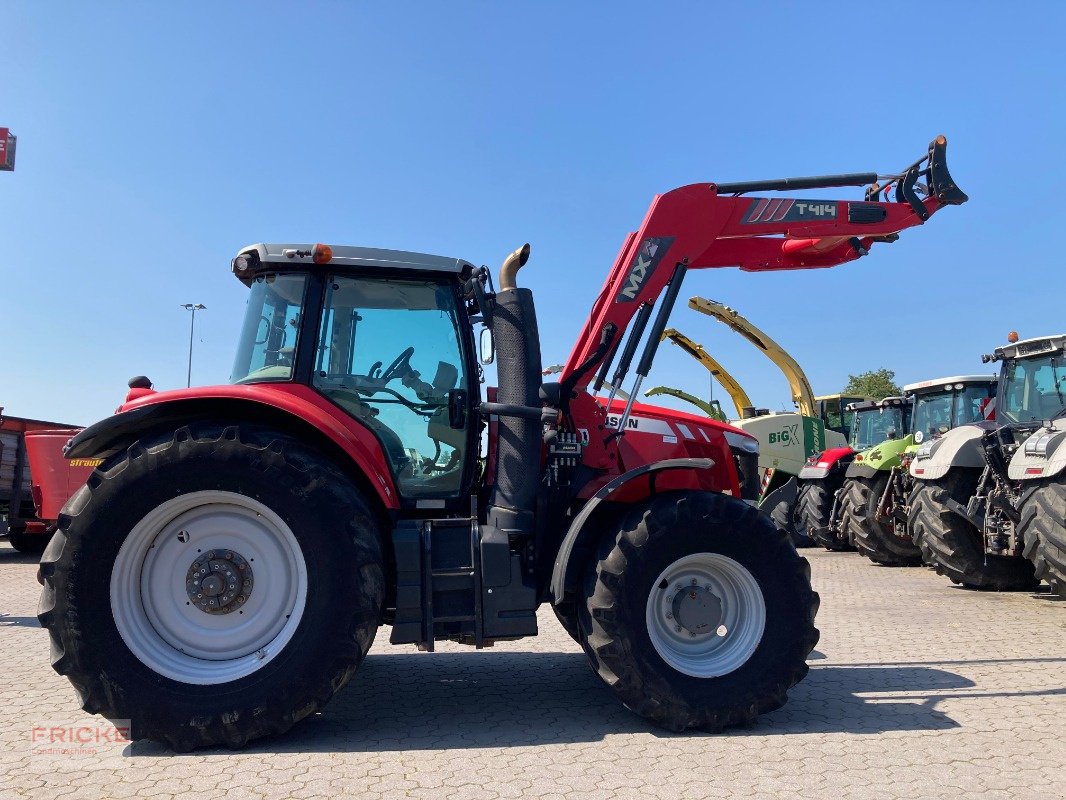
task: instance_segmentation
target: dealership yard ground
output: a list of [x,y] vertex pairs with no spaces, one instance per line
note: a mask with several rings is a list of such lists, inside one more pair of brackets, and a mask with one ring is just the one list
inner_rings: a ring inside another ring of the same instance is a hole
[[1062,797],[1066,783],[1066,603],[1044,595],[980,593],[958,589],[926,569],[879,569],[857,555],[807,551],[822,604],[817,623],[822,632],[807,679],[793,690],[785,708],[761,718],[757,727],[720,735],[664,733],[622,708],[587,667],[584,657],[548,611],[541,613],[542,636],[478,652],[446,643],[434,655],[388,646],[382,634],[353,682],[321,713],[278,740],[262,742],[243,752],[202,751],[176,756],[151,743],[136,742],[131,755],[46,753],[38,747],[42,728],[98,728],[103,722],[80,711],[69,683],[48,667],[47,637],[36,621],[36,562],[0,543],[0,798],[291,798],[358,796],[369,798],[668,798],[738,797],[861,798],[955,798],[977,792],[984,799]]

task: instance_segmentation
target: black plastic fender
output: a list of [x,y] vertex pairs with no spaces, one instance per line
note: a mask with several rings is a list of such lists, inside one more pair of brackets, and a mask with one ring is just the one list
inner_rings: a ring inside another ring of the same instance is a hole
[[677,458],[650,463],[626,472],[614,478],[598,490],[573,520],[559,548],[554,565],[550,589],[553,604],[557,605],[565,599],[566,593],[578,590],[582,565],[571,557],[576,550],[580,551],[589,538],[596,535],[595,530],[587,524],[597,508],[615,492],[631,480],[649,474],[668,470],[687,469],[710,469],[716,462],[707,458]]
[[887,474],[887,470],[879,470],[854,460],[848,467],[845,473],[845,478],[873,478],[880,474]]
[[767,509],[771,509],[780,502],[786,502],[790,507],[795,503],[798,495],[799,487],[798,480],[795,476],[791,476],[787,481],[776,488],[766,495],[760,503],[760,508]]

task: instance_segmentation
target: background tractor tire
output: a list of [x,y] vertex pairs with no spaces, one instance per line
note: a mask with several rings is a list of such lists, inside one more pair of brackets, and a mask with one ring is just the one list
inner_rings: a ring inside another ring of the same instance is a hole
[[1047,582],[1054,593],[1066,598],[1066,487],[1065,476],[1061,474],[1028,491],[1024,497],[1021,506],[1021,520],[1018,527],[1024,543],[1024,554],[1034,566],[1036,578]]
[[11,533],[6,539],[16,551],[26,554],[40,554],[46,549],[47,545],[51,538],[53,531],[49,531],[42,534],[31,534],[23,532]]
[[950,498],[965,506],[976,490],[980,475],[980,470],[956,468],[939,480],[922,482],[913,494],[908,514],[908,527],[921,550],[924,561],[953,582],[970,588],[1003,591],[1024,591],[1034,589],[1038,584],[1032,563],[1023,558],[984,554],[982,534],[968,521],[949,508],[945,501]]
[[854,550],[846,538],[838,538],[829,531],[828,527],[837,485],[835,481],[824,479],[803,481],[797,500],[798,512],[807,535],[827,550],[838,552]]
[[[672,731],[695,728],[717,732],[727,726],[752,724],[758,715],[784,705],[787,691],[808,673],[806,659],[819,638],[814,623],[819,597],[811,588],[809,563],[797,553],[787,536],[756,509],[727,495],[702,492],[661,493],[626,513],[615,534],[605,536],[585,576],[583,604],[579,617],[584,647],[593,669],[631,710]],[[711,597],[720,598],[719,613],[693,620],[688,603],[700,603]],[[693,629],[664,639],[664,624],[674,631],[671,611]],[[711,569],[710,577],[698,581],[693,575]]]
[[890,475],[886,472],[870,479],[852,478],[845,483],[848,516],[845,523],[857,550],[876,564],[897,567],[921,566],[923,562],[920,548],[910,540],[897,536],[891,520],[878,520],[877,515],[878,507],[886,489]]
[[[178,752],[217,744],[236,748],[260,737],[280,734],[319,709],[350,679],[371,645],[382,614],[384,585],[379,524],[361,494],[333,463],[290,436],[252,425],[229,425],[203,422],[141,440],[97,469],[63,509],[55,536],[41,560],[43,589],[37,617],[50,634],[52,666],[73,683],[85,710],[115,720],[130,720],[133,737],[162,741]],[[243,598],[211,595],[219,609],[213,617],[196,606],[198,588],[209,593],[219,587],[198,578],[202,558],[212,574],[230,575],[230,565],[244,569]],[[223,655],[196,655],[199,644],[223,647]],[[140,590],[144,604],[115,602]],[[235,640],[252,649],[235,656]],[[181,637],[182,624],[201,638]],[[151,580],[170,571],[177,581]],[[226,626],[215,640],[213,626]],[[151,627],[162,620],[170,627]]]
[[786,533],[796,548],[814,547],[817,543],[809,536],[800,512],[799,497],[798,495],[790,501],[784,498],[773,504],[772,508],[763,510],[768,511],[771,519],[778,528]]

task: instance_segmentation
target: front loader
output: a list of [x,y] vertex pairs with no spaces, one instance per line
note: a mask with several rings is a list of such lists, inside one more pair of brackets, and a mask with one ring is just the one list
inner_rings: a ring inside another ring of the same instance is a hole
[[909,430],[896,431],[877,446],[857,454],[846,470],[839,517],[841,529],[856,549],[875,563],[887,566],[920,566],[924,560],[907,527],[908,500],[914,485],[907,467],[919,445],[943,435],[955,427],[992,418],[995,406],[996,377],[988,375],[967,375],[928,380],[904,386],[904,397],[911,402]]
[[[279,734],[322,707],[357,671],[380,625],[391,625],[390,642],[431,650],[440,639],[481,647],[538,633],[537,606],[549,602],[597,673],[626,706],[664,728],[717,730],[751,721],[784,703],[787,690],[807,673],[806,659],[817,639],[808,564],[752,502],[758,491],[756,440],[728,425],[635,402],[688,271],[732,266],[749,271],[822,268],[852,261],[946,206],[966,201],[947,173],[941,136],[918,162],[889,180],[894,197],[876,187],[861,201],[776,199],[744,196],[747,192],[868,184],[878,176],[865,174],[734,184],[693,184],[656,196],[639,230],[627,237],[557,382],[543,383],[534,295],[516,282],[529,246],[506,258],[494,289],[488,270],[462,260],[393,250],[302,244],[253,245],[238,252],[231,269],[250,293],[230,385],[158,392],[147,389],[71,439],[67,457],[104,459],[60,514],[58,531],[42,558],[39,618],[51,637],[53,667],[72,681],[86,710],[131,722],[133,736],[159,740],[178,750],[221,744],[237,748],[258,737]],[[636,358],[629,400],[603,403],[595,395],[617,361],[613,384],[621,387]],[[475,326],[481,323],[481,360],[497,357],[498,388],[481,397]],[[487,428],[487,453],[478,454],[482,428]]]
[[910,464],[910,473],[916,484],[909,502],[908,521],[915,540],[927,562],[955,583],[972,588],[998,590],[1033,590],[1044,579],[1059,596],[1066,597],[1066,334],[1017,341],[1013,334],[1010,344],[997,348],[982,360],[1001,363],[993,419],[986,419],[950,430],[941,437],[922,442]]

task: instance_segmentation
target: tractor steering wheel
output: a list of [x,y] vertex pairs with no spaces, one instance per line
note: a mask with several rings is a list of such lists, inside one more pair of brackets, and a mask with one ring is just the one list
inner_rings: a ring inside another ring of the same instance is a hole
[[379,379],[387,383],[396,378],[401,377],[411,371],[410,359],[414,352],[414,347],[408,347],[389,365],[381,375]]

